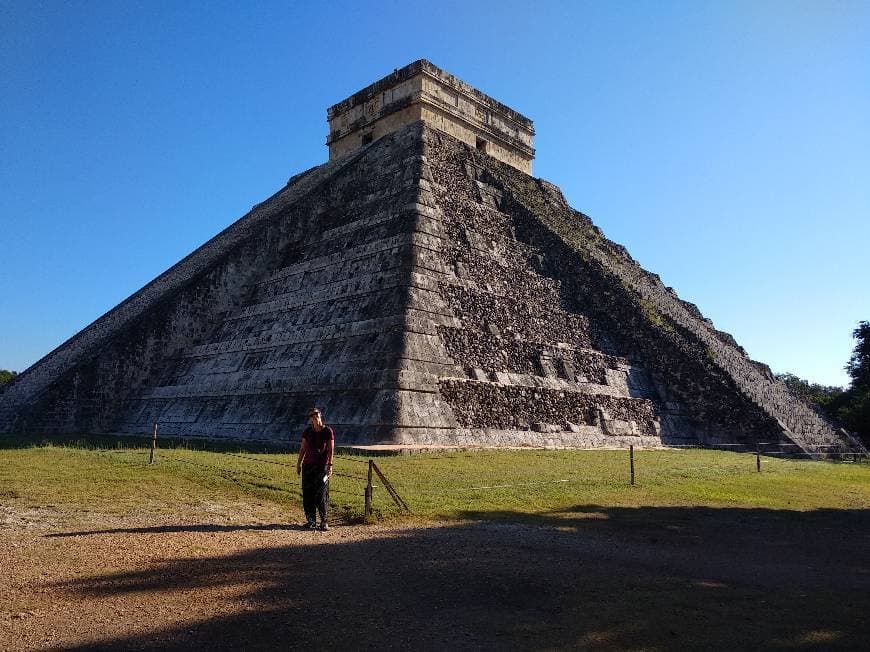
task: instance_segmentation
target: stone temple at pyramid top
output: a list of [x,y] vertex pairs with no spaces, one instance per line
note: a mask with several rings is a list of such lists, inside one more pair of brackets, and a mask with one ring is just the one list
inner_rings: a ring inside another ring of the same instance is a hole
[[418,60],[394,72],[329,108],[327,112],[329,131],[327,142],[330,160],[368,144],[408,124],[421,120],[429,126],[446,133],[527,174],[531,174],[531,165],[535,152],[533,146],[534,128],[531,120],[425,60]]

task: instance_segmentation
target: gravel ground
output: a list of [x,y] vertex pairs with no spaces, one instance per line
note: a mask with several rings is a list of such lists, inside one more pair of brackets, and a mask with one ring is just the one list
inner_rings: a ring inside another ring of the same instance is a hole
[[867,510],[799,512],[736,509],[579,507],[565,512],[535,516],[488,514],[464,522],[359,526],[337,525],[325,534],[302,531],[276,510],[217,504],[209,511],[157,520],[141,514],[121,517],[66,513],[51,507],[27,510],[0,509],[0,650],[80,649],[398,649],[865,649],[870,633],[866,615],[870,602],[870,521]]

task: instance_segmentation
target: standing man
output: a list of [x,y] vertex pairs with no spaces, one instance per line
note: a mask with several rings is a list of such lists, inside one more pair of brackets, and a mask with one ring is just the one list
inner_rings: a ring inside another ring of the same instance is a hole
[[297,464],[297,476],[301,473],[303,497],[303,506],[306,518],[305,529],[312,529],[316,527],[316,512],[320,515],[320,530],[326,532],[329,528],[327,519],[329,480],[332,474],[334,439],[334,430],[323,423],[320,410],[312,406],[307,414],[310,424],[303,432]]

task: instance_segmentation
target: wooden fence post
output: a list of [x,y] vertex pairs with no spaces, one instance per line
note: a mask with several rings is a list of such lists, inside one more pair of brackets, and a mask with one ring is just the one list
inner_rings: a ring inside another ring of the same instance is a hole
[[759,474],[761,471],[760,447],[760,444],[757,444],[756,451],[756,469]]
[[402,498],[401,498],[392,485],[382,472],[378,466],[372,462],[372,466],[376,474],[377,474],[383,485],[393,500],[398,506],[406,511],[410,512],[409,508]]
[[365,504],[364,513],[365,517],[370,517],[372,513],[372,495],[373,489],[372,482],[373,462],[370,458],[368,465],[368,473],[367,484],[365,488]]
[[149,462],[149,466],[154,463],[154,459],[157,440],[158,429],[158,425],[155,421],[154,425],[151,442]]
[[630,483],[632,486],[635,485],[635,475],[634,452],[634,448],[632,444],[629,449],[630,455]]

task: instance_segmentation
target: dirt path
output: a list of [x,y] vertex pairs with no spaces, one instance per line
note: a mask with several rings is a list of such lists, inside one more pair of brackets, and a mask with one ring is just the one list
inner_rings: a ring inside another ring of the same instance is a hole
[[59,512],[4,514],[0,533],[0,649],[287,649],[296,647],[370,649],[687,649],[832,648],[861,649],[870,638],[866,615],[870,600],[870,516],[866,511],[788,512],[686,508],[615,509],[581,506],[567,512],[530,517],[491,514],[448,525],[336,526],[326,534],[301,531],[265,514],[227,518],[109,519],[93,515],[77,521]]

